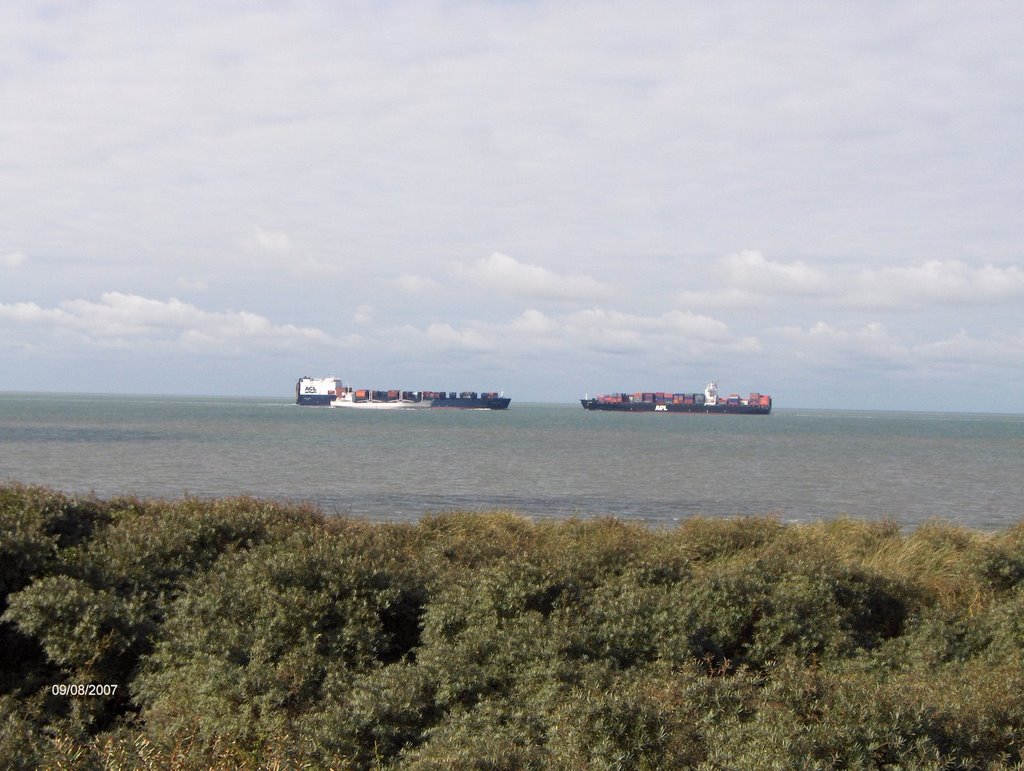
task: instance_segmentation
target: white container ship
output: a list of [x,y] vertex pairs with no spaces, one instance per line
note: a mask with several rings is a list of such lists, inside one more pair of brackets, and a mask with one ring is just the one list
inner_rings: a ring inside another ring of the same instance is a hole
[[299,379],[296,385],[296,404],[307,406],[324,406],[359,409],[416,409],[420,408],[449,409],[483,409],[496,410],[507,409],[512,399],[496,392],[475,392],[471,391],[453,392],[427,390],[411,391],[396,389],[383,390],[365,389],[356,389],[343,383],[340,379],[333,377],[312,378],[307,376]]

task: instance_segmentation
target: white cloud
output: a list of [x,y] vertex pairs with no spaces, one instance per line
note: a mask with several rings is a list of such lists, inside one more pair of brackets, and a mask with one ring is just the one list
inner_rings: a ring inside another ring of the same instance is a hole
[[166,301],[115,292],[103,293],[99,302],[84,300],[65,301],[56,308],[44,308],[34,303],[0,304],[0,318],[20,324],[74,334],[78,343],[109,347],[148,349],[153,346],[191,351],[212,350],[228,345],[231,349],[281,347],[297,344],[331,344],[335,342],[327,333],[315,328],[275,324],[263,316],[245,311],[209,312],[173,298]]
[[689,290],[676,293],[675,298],[676,302],[685,307],[699,307],[720,309],[765,307],[770,304],[770,298],[763,294],[735,288],[727,288],[723,289],[697,290]]
[[184,277],[179,277],[176,282],[176,286],[181,289],[187,291],[200,292],[204,292],[208,290],[208,285],[206,281],[199,279],[191,279]]
[[229,256],[229,259],[242,259],[246,268],[254,271],[263,270],[268,277],[274,275],[273,271],[284,269],[294,273],[310,275],[338,275],[341,271],[339,265],[329,258],[325,259],[296,244],[288,233],[256,227],[250,236],[241,244],[249,254],[242,256]]
[[819,321],[809,327],[787,327],[774,330],[773,335],[783,340],[796,358],[819,365],[824,363],[837,364],[853,369],[892,371],[899,370],[931,371],[937,368],[954,373],[962,366],[981,365],[1005,367],[1009,364],[1019,367],[1024,366],[1024,331],[1013,334],[1000,334],[988,339],[973,337],[962,329],[951,336],[935,340],[923,340],[909,332],[898,336],[880,322],[857,325],[837,325]]
[[820,296],[832,292],[832,285],[825,271],[809,266],[800,260],[787,263],[767,260],[761,252],[753,250],[746,250],[726,256],[722,261],[731,288],[761,294],[804,295]]
[[431,323],[426,332],[426,337],[430,342],[440,344],[479,350],[487,350],[493,348],[493,342],[486,336],[479,331],[474,329],[457,330],[447,323]]
[[585,354],[589,352],[638,355],[661,354],[687,355],[713,350],[735,352],[760,350],[760,343],[755,337],[734,335],[724,323],[713,318],[682,311],[674,311],[649,316],[630,314],[612,310],[594,309],[551,317],[535,309],[529,309],[513,319],[502,323],[467,321],[457,327],[445,322],[432,323],[425,330],[409,325],[387,335],[391,343],[419,346],[425,343],[435,348],[468,349],[482,351],[495,351],[511,355],[545,351],[550,353]]
[[1024,369],[1024,330],[1008,334],[1001,334],[989,339],[974,338],[962,329],[951,337],[941,340],[920,345],[915,352],[921,360],[927,362],[939,362],[952,366],[967,364],[985,364],[1001,367],[1009,365]]
[[278,253],[285,253],[291,250],[291,240],[287,233],[264,230],[263,228],[257,228],[254,237],[255,243],[259,248],[269,252]]
[[28,258],[26,256],[23,252],[15,251],[0,255],[0,266],[11,268],[15,268],[24,264]]
[[974,267],[957,260],[932,260],[916,266],[894,266],[860,271],[843,297],[843,302],[851,306],[896,308],[929,304],[989,303],[1024,298],[1024,270],[1014,265],[999,267],[990,264]]
[[827,269],[811,266],[802,261],[784,262],[770,260],[758,251],[748,250],[722,258],[718,264],[721,269],[718,273],[725,285],[702,290],[692,290],[676,293],[676,301],[687,307],[730,308],[762,308],[783,303],[790,306],[801,301],[855,309],[898,309],[948,305],[1007,302],[1024,297],[1024,270],[1015,265],[1000,267],[989,264],[975,267],[958,260],[931,260],[918,265],[892,266],[877,269],[837,266]]
[[470,265],[459,263],[453,264],[453,272],[459,278],[470,282],[480,288],[504,294],[520,295],[538,299],[559,300],[589,300],[607,297],[612,294],[610,288],[590,276],[557,273],[540,266],[521,262],[507,255],[496,252],[489,257],[481,259]]
[[446,322],[433,322],[425,330],[409,325],[382,331],[382,335],[391,347],[416,350],[467,351],[484,352],[493,350],[495,346],[494,340],[485,325],[472,322],[459,329]]
[[354,323],[364,326],[373,323],[373,309],[371,305],[362,304],[357,307],[353,317]]
[[599,346],[605,342],[626,348],[645,349],[655,342],[661,343],[667,340],[710,342],[714,343],[729,342],[731,338],[728,328],[724,323],[710,317],[686,311],[672,311],[656,316],[644,316],[600,309],[593,309],[572,314],[565,321],[566,328],[576,337],[589,339]]
[[0,317],[17,323],[34,324],[38,323],[45,324],[63,324],[74,320],[66,311],[58,309],[44,309],[34,303],[18,302],[20,303],[6,304],[0,303]]
[[676,294],[676,301],[685,307],[724,308],[762,308],[777,304],[783,297],[787,303],[802,299],[811,301],[834,297],[841,283],[827,271],[799,260],[790,262],[775,261],[767,258],[758,250],[744,250],[723,257],[698,272],[701,278],[717,279],[723,285],[700,290],[686,290]]
[[400,291],[406,294],[414,295],[425,294],[435,291],[441,287],[440,283],[433,279],[412,274],[404,273],[399,276],[394,282],[395,287]]
[[517,334],[532,336],[542,336],[549,335],[557,331],[559,324],[536,309],[528,309],[510,322],[509,327],[511,331]]
[[843,348],[847,350],[888,359],[905,357],[908,349],[894,338],[882,323],[874,322],[852,327],[838,327],[823,321],[819,321],[805,332],[805,340],[819,352],[825,350]]

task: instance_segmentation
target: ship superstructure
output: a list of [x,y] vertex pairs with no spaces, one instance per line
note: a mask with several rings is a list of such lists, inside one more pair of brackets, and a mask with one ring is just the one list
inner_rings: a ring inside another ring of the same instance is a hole
[[343,387],[342,381],[334,376],[317,378],[303,377],[296,383],[296,403],[305,406],[328,406],[336,398],[337,390]]

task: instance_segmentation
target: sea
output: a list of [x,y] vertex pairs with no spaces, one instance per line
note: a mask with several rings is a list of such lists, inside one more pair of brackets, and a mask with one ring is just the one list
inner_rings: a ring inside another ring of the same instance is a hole
[[0,397],[0,483],[40,484],[71,494],[101,497],[213,498],[245,495],[281,501],[312,503],[328,515],[349,515],[380,521],[409,521],[448,511],[510,510],[532,518],[615,517],[669,527],[686,518],[767,515],[789,522],[810,522],[845,517],[894,521],[909,529],[932,519],[988,531],[1004,529],[1024,519],[1024,415],[894,412],[775,408],[770,416],[587,412],[577,404],[514,403],[505,411],[422,410],[370,411],[296,406],[293,399],[2,393]]

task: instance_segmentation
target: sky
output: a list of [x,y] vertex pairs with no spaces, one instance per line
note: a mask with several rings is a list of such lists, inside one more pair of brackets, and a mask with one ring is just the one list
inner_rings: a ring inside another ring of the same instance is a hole
[[613,391],[699,392],[712,379],[724,393],[770,392],[776,407],[1022,412],[1024,405],[1024,6],[1018,2],[548,2],[540,0],[400,2],[12,2],[0,6],[0,391],[290,396],[299,376],[336,376],[357,387],[417,390],[501,390],[515,401],[562,402]]

